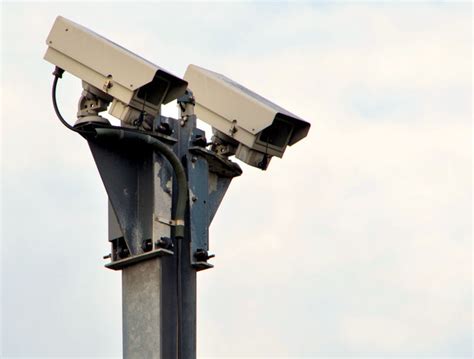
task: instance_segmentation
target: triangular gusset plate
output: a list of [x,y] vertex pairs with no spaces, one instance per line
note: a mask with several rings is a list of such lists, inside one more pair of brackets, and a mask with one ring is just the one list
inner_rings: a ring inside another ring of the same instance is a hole
[[148,147],[126,144],[122,142],[100,142],[89,141],[89,145],[113,209],[128,247],[132,255],[138,254],[142,252],[140,247],[143,240],[151,238],[153,213],[153,175],[152,152]]

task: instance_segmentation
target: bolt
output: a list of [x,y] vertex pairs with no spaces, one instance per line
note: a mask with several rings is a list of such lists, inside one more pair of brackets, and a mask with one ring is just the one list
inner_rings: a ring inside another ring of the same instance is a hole
[[167,237],[162,237],[157,241],[155,243],[156,247],[164,248],[165,249],[169,249],[173,248],[173,244],[171,239]]
[[144,252],[147,252],[152,250],[153,248],[152,244],[152,240],[151,239],[147,239],[142,242],[142,248]]
[[196,196],[192,196],[192,198],[191,198],[193,202],[197,201],[197,197]]
[[191,160],[194,164],[197,160],[197,157],[193,156]]
[[195,253],[194,254],[195,259],[198,261],[202,261],[207,262],[207,260],[215,257],[215,255],[213,254],[209,254],[206,250],[202,249],[197,249]]
[[111,253],[108,254],[104,256],[103,255],[103,259],[106,259],[111,258]]

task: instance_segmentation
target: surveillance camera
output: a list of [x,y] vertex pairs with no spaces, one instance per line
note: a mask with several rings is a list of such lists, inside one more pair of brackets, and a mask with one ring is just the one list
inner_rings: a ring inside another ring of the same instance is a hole
[[272,156],[282,157],[288,145],[292,145],[305,137],[309,130],[310,124],[286,110],[228,78],[222,75],[194,65],[189,65],[184,77],[193,93],[196,101],[195,112],[200,119],[212,126],[214,135],[213,142],[213,149],[220,154],[228,156],[234,154],[238,158],[248,164],[262,169],[266,169]]
[[[154,117],[159,113],[160,106],[169,102],[183,95],[187,87],[187,82],[173,75],[165,70],[84,27],[58,15],[46,42],[48,46],[44,59],[62,69],[81,79],[87,84],[82,86],[89,97],[102,101],[99,105],[103,111],[103,104],[107,108],[107,98],[113,103],[108,110],[111,115],[129,124],[133,124],[136,119],[145,113]],[[87,89],[96,88],[92,92]],[[79,112],[84,111],[80,106]],[[97,98],[96,93],[101,93]]]

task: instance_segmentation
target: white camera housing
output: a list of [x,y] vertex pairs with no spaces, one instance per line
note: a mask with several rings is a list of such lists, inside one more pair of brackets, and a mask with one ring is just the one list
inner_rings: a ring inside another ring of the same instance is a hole
[[196,101],[195,111],[198,117],[213,127],[213,131],[221,141],[233,142],[236,148],[235,153],[236,157],[250,165],[265,169],[271,156],[282,157],[288,145],[292,145],[306,136],[310,128],[310,124],[286,110],[228,78],[222,75],[195,65],[189,65],[184,77],[193,93]]
[[139,114],[143,112],[153,116],[158,114],[161,106],[183,95],[187,87],[187,82],[148,61],[86,28],[58,15],[46,41],[48,47],[44,59],[72,74],[80,79],[113,97],[112,104],[109,108],[109,113],[122,121],[129,123]]

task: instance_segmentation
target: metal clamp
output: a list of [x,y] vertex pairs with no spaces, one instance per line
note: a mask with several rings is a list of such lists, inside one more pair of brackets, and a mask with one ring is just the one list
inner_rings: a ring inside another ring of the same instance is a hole
[[157,216],[155,216],[154,220],[161,223],[171,226],[184,226],[185,224],[184,220],[177,220],[169,219]]

